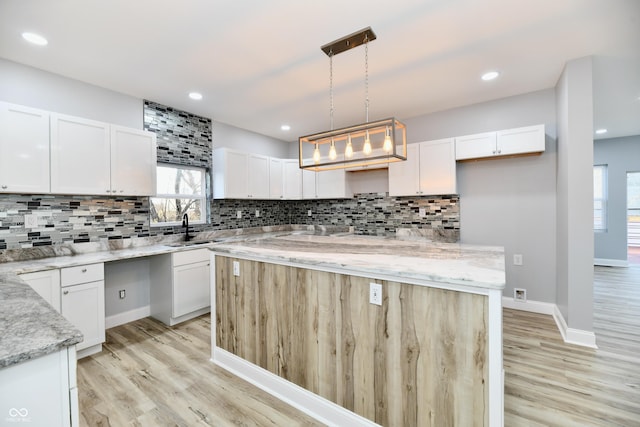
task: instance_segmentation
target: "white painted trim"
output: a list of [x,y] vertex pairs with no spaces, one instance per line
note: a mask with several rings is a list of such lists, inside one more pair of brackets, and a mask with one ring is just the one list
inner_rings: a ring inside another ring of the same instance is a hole
[[528,300],[525,302],[520,301],[516,301],[511,297],[502,296],[502,306],[505,308],[513,309],[537,313],[542,314],[553,315],[556,305],[552,303],[540,302],[538,301]]
[[150,316],[150,304],[145,306],[141,307],[121,313],[116,314],[105,318],[105,329],[107,329],[124,324]]
[[598,266],[619,267],[629,267],[629,264],[627,260],[611,259],[605,259],[595,258],[594,261],[594,266]]
[[311,392],[237,356],[216,346],[213,351],[213,362],[217,365],[276,397],[328,426],[351,426],[373,427],[379,425]]
[[561,335],[565,343],[578,345],[591,348],[597,348],[595,333],[590,331],[569,328],[562,314],[556,304],[529,300],[525,302],[516,301],[512,298],[502,296],[502,304],[504,308],[514,309],[553,316],[554,320]]

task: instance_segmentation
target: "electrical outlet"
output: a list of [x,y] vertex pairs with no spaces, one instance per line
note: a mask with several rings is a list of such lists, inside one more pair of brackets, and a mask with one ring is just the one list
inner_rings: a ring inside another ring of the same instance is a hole
[[233,261],[233,275],[236,276],[240,276],[240,269],[239,262],[237,261]]
[[38,226],[37,221],[38,217],[34,214],[29,214],[31,215],[25,215],[24,218],[25,228],[35,228]]
[[426,208],[419,208],[419,217],[421,218],[425,218],[426,216]]
[[370,303],[373,304],[378,305],[382,305],[382,285],[377,283],[370,283]]
[[513,264],[517,266],[522,266],[523,264],[523,255],[521,254],[514,254],[513,257]]
[[255,211],[255,215],[256,217],[260,217],[260,211],[256,209]]
[[121,299],[125,299],[126,297],[126,290],[120,290],[119,293],[119,298]]
[[243,218],[242,217],[242,211],[238,210],[236,214],[236,218],[239,219]]
[[526,302],[526,289],[519,288],[515,288],[514,291],[514,299],[515,301]]
[[312,216],[312,210],[309,209],[307,213],[307,216],[310,217]]

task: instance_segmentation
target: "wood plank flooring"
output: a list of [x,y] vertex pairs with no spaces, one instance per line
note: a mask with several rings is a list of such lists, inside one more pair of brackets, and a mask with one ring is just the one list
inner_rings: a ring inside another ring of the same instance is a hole
[[[81,426],[302,426],[319,425],[316,421],[210,363],[210,316],[202,316],[171,329],[152,319],[144,319],[107,330],[107,344],[102,353],[80,360],[78,364],[78,382],[80,397]],[[505,426],[640,426],[640,265],[627,268],[596,267],[594,293],[595,306],[594,325],[599,349],[595,350],[564,344],[551,316],[504,309]]]

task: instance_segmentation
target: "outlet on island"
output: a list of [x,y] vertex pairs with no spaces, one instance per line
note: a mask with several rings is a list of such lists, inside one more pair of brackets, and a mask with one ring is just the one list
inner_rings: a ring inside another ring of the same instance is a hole
[[382,305],[382,285],[377,283],[370,283],[370,304],[381,305]]

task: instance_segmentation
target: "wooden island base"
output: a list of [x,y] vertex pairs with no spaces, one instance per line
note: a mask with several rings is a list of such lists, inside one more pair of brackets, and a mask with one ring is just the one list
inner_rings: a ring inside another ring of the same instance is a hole
[[[489,298],[487,294],[442,289],[442,284],[432,286],[405,283],[224,256],[215,255],[215,323],[213,357],[216,361],[216,347],[240,358],[382,426],[489,426]],[[383,300],[380,306],[369,303],[370,282],[382,284]],[[233,262],[239,263],[239,275],[234,275]]]

